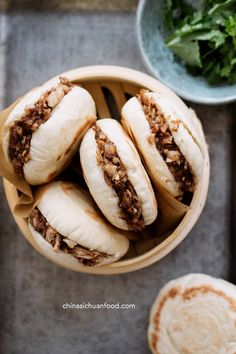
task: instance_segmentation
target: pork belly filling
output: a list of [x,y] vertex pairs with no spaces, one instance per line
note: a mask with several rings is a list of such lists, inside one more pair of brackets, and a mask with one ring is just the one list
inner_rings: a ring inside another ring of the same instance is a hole
[[94,250],[90,250],[77,244],[77,243],[65,237],[59,233],[50,225],[42,214],[37,207],[31,212],[29,218],[29,222],[33,227],[48,243],[52,245],[53,248],[56,252],[61,251],[65,253],[70,254],[77,259],[79,263],[88,266],[94,266],[102,260],[102,259],[107,257],[107,255],[103,253]]
[[137,231],[143,230],[145,226],[144,221],[142,214],[142,210],[141,203],[133,186],[129,180],[126,169],[121,160],[118,154],[115,146],[102,131],[96,123],[93,128],[95,132],[95,137],[97,145],[97,161],[98,165],[102,168],[104,175],[106,183],[114,189],[117,195],[118,199],[118,204],[121,209],[121,218],[125,220],[129,226],[130,230]]
[[[145,114],[145,116],[150,126],[151,134],[148,138],[149,143],[155,143],[157,149],[163,158],[175,180],[179,185],[182,193],[177,199],[181,201],[187,193],[194,193],[195,188],[195,184],[192,169],[177,145],[176,145],[169,127],[164,115],[156,104],[149,98],[144,94],[150,91],[145,90],[141,90],[139,94],[137,94],[137,98],[139,101]],[[179,122],[180,121],[176,120],[176,131],[178,128]]]
[[8,147],[9,156],[15,172],[23,177],[23,168],[24,164],[30,160],[30,146],[32,135],[38,128],[42,124],[43,124],[50,118],[52,110],[60,103],[63,98],[71,89],[73,85],[70,81],[65,78],[60,77],[60,82],[57,86],[51,89],[41,96],[41,98],[33,105],[25,108],[24,113],[18,120],[13,122],[10,128],[9,149]]

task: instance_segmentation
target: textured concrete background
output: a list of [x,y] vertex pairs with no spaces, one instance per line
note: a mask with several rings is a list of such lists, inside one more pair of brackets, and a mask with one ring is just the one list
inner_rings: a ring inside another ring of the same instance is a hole
[[71,10],[75,11],[80,10],[96,10],[101,11],[105,10],[114,11],[128,11],[135,10],[138,0],[49,0],[51,1],[45,0],[36,1],[28,0],[0,0],[0,11],[9,11],[22,10],[26,11],[39,9],[44,11],[53,10],[57,10],[62,11],[67,10]]
[[[0,201],[1,232],[0,239],[0,276],[1,280],[0,303],[1,309],[0,352],[6,354],[60,354],[71,353],[102,354],[115,353],[143,354],[148,353],[146,334],[150,306],[160,288],[166,281],[189,272],[205,272],[215,276],[227,278],[229,273],[229,216],[230,208],[229,199],[230,177],[230,135],[231,125],[230,106],[210,107],[193,105],[203,123],[210,148],[212,170],[209,195],[205,209],[199,221],[187,239],[174,251],[159,263],[134,273],[114,276],[90,276],[71,272],[58,267],[34,251],[20,233],[12,219],[2,189]],[[0,56],[5,52],[5,60],[1,60],[2,66],[0,84],[4,83],[3,73],[5,73],[4,96],[4,106],[34,86],[62,71],[83,65],[98,64],[118,64],[145,71],[138,49],[135,33],[135,15],[130,13],[86,13],[48,14],[43,15],[31,13],[4,15],[0,16],[1,40]],[[88,302],[95,303],[112,302],[135,303],[136,310],[102,310],[62,310],[62,304],[66,302]]]

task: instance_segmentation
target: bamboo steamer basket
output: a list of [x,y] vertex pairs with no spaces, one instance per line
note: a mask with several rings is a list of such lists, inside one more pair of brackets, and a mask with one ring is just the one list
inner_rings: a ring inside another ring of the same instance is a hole
[[[66,72],[60,75],[79,83],[91,93],[96,103],[99,118],[112,117],[119,115],[124,104],[129,98],[137,93],[139,89],[144,87],[152,91],[162,90],[170,95],[182,105],[184,104],[172,91],[155,79],[143,73],[128,68],[116,66],[103,65],[101,66],[89,66],[76,69]],[[66,268],[86,273],[99,274],[107,275],[125,273],[144,268],[160,260],[172,251],[176,246],[180,244],[189,233],[197,221],[202,211],[205,204],[208,190],[210,170],[209,157],[207,145],[203,138],[202,150],[205,156],[202,180],[197,190],[194,195],[191,205],[189,209],[177,227],[156,246],[144,253],[133,257],[121,260],[111,264],[98,267],[85,267],[78,264],[78,267],[68,266]],[[37,251],[59,265],[65,266],[55,259],[45,254],[34,241],[28,228],[26,220],[15,215],[13,211],[18,195],[18,190],[4,178],[4,187],[7,200],[13,216],[18,226],[25,237]],[[193,117],[195,126],[199,126],[199,120]],[[50,80],[50,83],[58,79],[58,76]]]

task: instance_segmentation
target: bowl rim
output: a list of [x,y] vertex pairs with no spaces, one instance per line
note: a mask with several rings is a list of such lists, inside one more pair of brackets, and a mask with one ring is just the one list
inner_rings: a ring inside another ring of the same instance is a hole
[[169,82],[167,84],[160,75],[158,76],[151,63],[144,47],[142,37],[141,25],[140,25],[142,18],[144,7],[148,0],[139,0],[136,13],[136,35],[139,49],[144,63],[146,68],[149,72],[151,74],[156,78],[169,87],[178,95],[184,99],[194,103],[210,105],[228,104],[236,101],[236,94],[229,96],[220,98],[202,97],[202,98],[187,94],[188,93],[183,93],[181,89],[180,90]]
[[[210,173],[210,164],[207,144],[204,138],[202,149],[205,157],[202,180],[201,186],[195,192],[191,206],[179,224],[171,234],[162,242],[150,250],[141,255],[125,260],[119,260],[111,264],[91,268],[82,266],[79,266],[74,269],[70,266],[63,265],[43,253],[34,241],[28,237],[25,232],[25,220],[13,214],[13,209],[14,205],[13,200],[17,194],[17,188],[5,179],[3,179],[4,189],[11,212],[17,224],[24,236],[38,252],[42,254],[47,258],[65,268],[85,273],[96,274],[101,274],[105,275],[125,273],[144,268],[160,260],[178,246],[189,233],[197,221],[204,207],[208,192]],[[82,67],[68,71],[56,76],[48,81],[52,83],[58,80],[59,76],[63,76],[78,81],[86,80],[90,81],[95,79],[108,80],[112,79],[118,81],[130,82],[139,86],[144,86],[154,91],[161,88],[163,92],[168,92],[171,97],[186,109],[188,109],[184,103],[175,93],[162,83],[150,76],[141,72],[125,67],[109,65],[95,65],[91,66]]]

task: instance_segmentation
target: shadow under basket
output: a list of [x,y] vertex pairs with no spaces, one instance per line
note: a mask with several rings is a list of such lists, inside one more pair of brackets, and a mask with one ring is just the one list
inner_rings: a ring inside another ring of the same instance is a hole
[[[201,131],[202,139],[201,145],[204,156],[204,165],[202,177],[200,184],[195,192],[189,209],[171,231],[161,234],[158,225],[158,221],[153,225],[148,227],[139,240],[131,241],[131,246],[129,251],[125,257],[114,263],[107,265],[96,267],[88,267],[78,264],[78,267],[62,264],[61,261],[46,255],[34,241],[28,228],[26,220],[15,215],[13,211],[18,195],[17,189],[10,183],[4,179],[4,187],[7,199],[12,213],[15,220],[23,234],[26,238],[36,250],[54,262],[69,269],[86,273],[99,274],[114,274],[125,273],[143,268],[156,262],[172,251],[187,236],[199,217],[205,204],[208,190],[210,169],[208,150],[207,145],[203,136],[200,123],[196,116],[193,115],[192,119],[195,126]],[[131,69],[115,66],[105,66],[96,66],[84,67],[69,71],[60,75],[68,78],[74,82],[80,84],[90,92],[96,102],[98,117],[103,118],[111,117],[118,120],[120,119],[121,111],[122,107],[127,100],[138,92],[140,88],[146,88],[152,91],[160,91],[167,94],[174,103],[180,105],[185,111],[187,108],[183,101],[168,88],[155,79],[147,75]],[[58,76],[49,81],[53,82]]]

